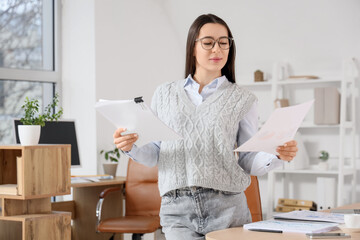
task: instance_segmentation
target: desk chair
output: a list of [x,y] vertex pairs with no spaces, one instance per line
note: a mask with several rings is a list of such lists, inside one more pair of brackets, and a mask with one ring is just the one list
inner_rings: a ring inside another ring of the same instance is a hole
[[249,187],[245,190],[245,194],[247,198],[248,207],[249,207],[252,217],[252,222],[262,221],[262,211],[260,193],[258,180],[256,176],[251,176],[251,183]]
[[113,239],[116,233],[133,233],[132,240],[139,240],[143,234],[156,231],[160,226],[159,209],[160,211],[161,200],[157,184],[158,178],[158,171],[157,167],[150,168],[129,159],[125,187],[125,206],[126,204],[125,216],[101,220],[101,208],[106,196],[112,192],[122,190],[118,187],[106,188],[100,195],[96,211],[97,221],[96,231],[102,233],[115,233],[109,240]]

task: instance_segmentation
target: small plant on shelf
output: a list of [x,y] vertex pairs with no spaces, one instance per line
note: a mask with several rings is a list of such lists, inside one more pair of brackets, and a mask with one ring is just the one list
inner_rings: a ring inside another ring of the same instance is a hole
[[327,151],[321,150],[323,151],[320,151],[319,159],[324,162],[328,160],[329,158],[329,153]]
[[43,126],[45,125],[45,121],[56,121],[61,117],[63,113],[63,109],[62,108],[57,112],[53,112],[52,114],[53,109],[58,106],[59,101],[58,96],[58,94],[55,94],[51,104],[50,104],[45,108],[45,112],[42,114],[40,114],[40,109],[39,100],[37,99],[30,99],[26,97],[24,105],[23,104],[21,108],[25,111],[25,113],[24,117],[19,120],[24,124],[22,125],[38,125]]
[[110,161],[110,163],[103,163],[104,173],[110,175],[114,177],[116,176],[117,167],[121,156],[119,149],[115,147],[113,150],[109,150],[109,151],[102,150],[100,151],[100,155],[102,155],[103,154],[106,161]]
[[121,155],[118,148],[114,148],[113,150],[105,151],[106,150],[102,150],[101,149],[100,154],[104,154],[105,161],[106,160],[110,160],[110,162],[114,162],[118,163],[120,159]]
[[53,98],[51,103],[46,107],[44,113],[40,115],[40,107],[39,100],[35,99],[30,99],[26,96],[25,102],[22,108],[25,112],[25,116],[20,119],[20,122],[24,125],[18,125],[18,130],[20,142],[23,145],[34,145],[38,144],[40,137],[41,127],[44,126],[46,121],[56,121],[62,116],[63,112],[62,108],[57,112],[55,112],[55,109],[58,105],[59,101],[57,93]]
[[329,153],[327,151],[321,150],[323,151],[320,151],[319,155],[319,159],[321,160],[318,165],[318,168],[321,170],[328,170],[329,168],[328,160],[329,158]]

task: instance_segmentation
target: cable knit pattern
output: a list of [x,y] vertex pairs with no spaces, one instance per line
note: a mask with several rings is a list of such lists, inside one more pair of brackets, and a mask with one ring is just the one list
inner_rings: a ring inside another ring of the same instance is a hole
[[233,151],[235,147],[240,120],[245,116],[256,99],[253,94],[226,80],[219,88],[219,89],[198,106],[194,105],[187,96],[183,86],[184,80],[179,80],[171,83],[167,83],[160,86],[156,90],[153,98],[152,107],[160,119],[184,137],[184,139],[175,141],[165,141],[161,143],[160,154],[158,163],[159,173],[159,187],[161,196],[171,190],[177,189],[188,186],[197,186],[216,189],[224,191],[241,192],[245,190],[250,184],[250,176],[244,172],[237,162],[237,159]]

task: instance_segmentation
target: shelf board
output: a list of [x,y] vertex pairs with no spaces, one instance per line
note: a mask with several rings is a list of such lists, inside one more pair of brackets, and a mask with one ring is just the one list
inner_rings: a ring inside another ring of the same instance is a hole
[[20,215],[12,216],[8,216],[4,217],[0,216],[0,220],[13,221],[21,221],[32,220],[40,218],[51,218],[58,215],[62,216],[66,216],[71,215],[71,212],[61,212],[53,211],[50,213],[36,214]]
[[339,84],[341,83],[341,79],[340,78],[330,79],[325,79],[319,78],[321,79],[287,79],[278,81],[277,84],[281,85],[285,85],[302,84],[317,84],[321,83],[322,84],[324,83]]
[[[275,83],[278,85],[294,85],[313,84],[333,84],[340,85],[341,81],[341,78],[320,78],[318,79],[290,79],[280,80]],[[239,86],[244,87],[248,87],[267,86],[272,86],[273,82],[270,78],[270,81],[258,82],[238,83]]]
[[[339,171],[337,170],[327,170],[327,171],[311,169],[305,169],[291,170],[277,169],[272,171],[275,173],[284,173],[303,174],[307,174],[326,175],[339,175]],[[344,171],[344,175],[350,175],[354,174],[354,170],[353,169],[348,167],[343,170]]]
[[256,87],[260,86],[264,87],[265,86],[269,86],[269,88],[272,84],[272,82],[266,81],[262,82],[256,82],[242,83],[238,83],[239,86],[244,87]]

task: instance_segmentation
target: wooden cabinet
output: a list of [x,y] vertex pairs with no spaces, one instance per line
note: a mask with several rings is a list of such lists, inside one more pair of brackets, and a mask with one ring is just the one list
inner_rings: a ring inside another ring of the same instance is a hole
[[51,196],[64,195],[70,194],[71,180],[70,174],[71,154],[71,145],[38,145],[30,146],[12,145],[10,146],[0,146],[0,239],[13,239],[32,240],[51,239],[58,240],[71,239],[71,213],[51,211]]

